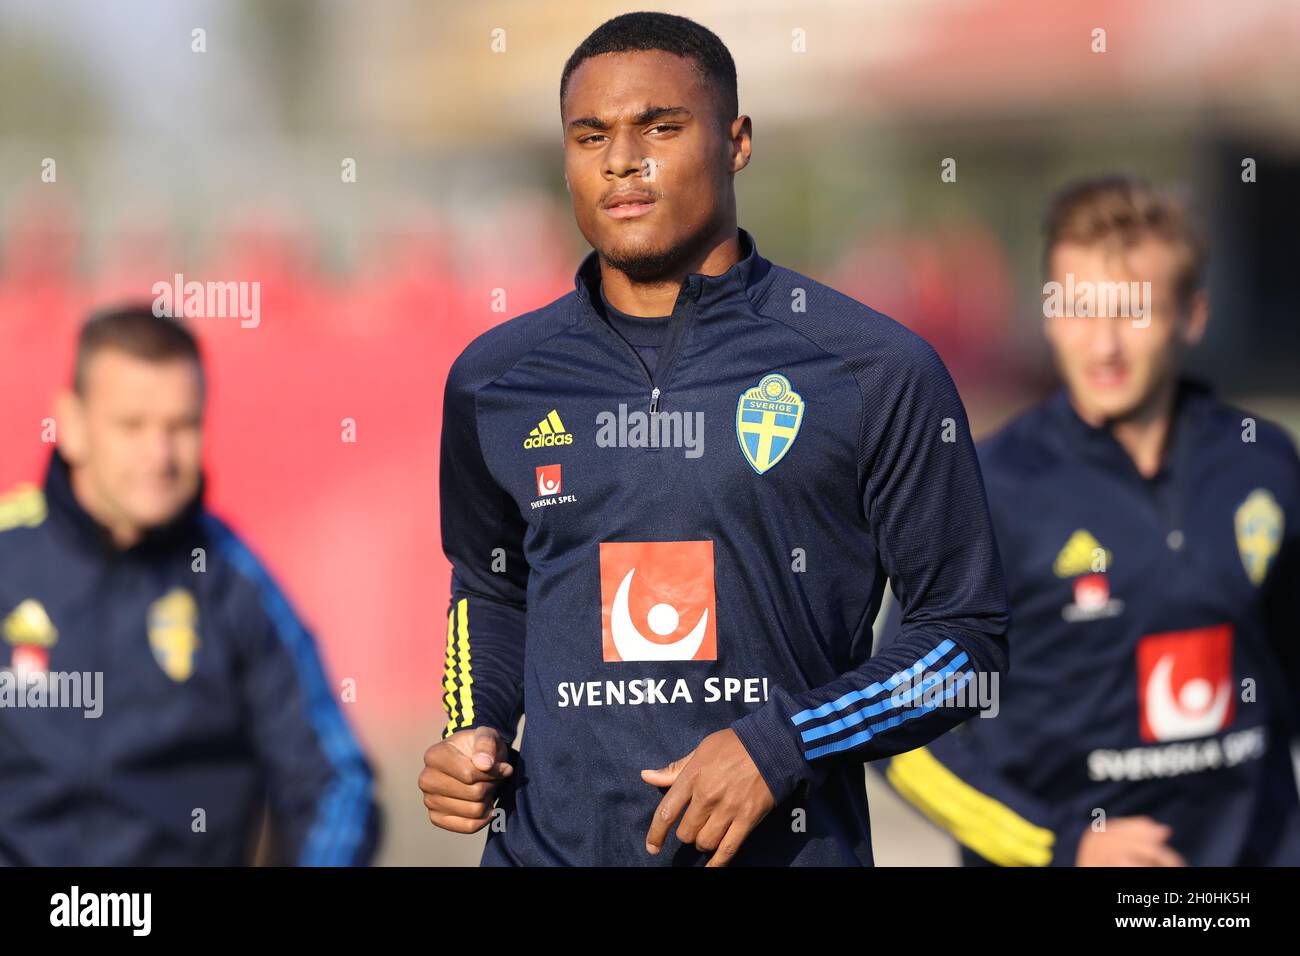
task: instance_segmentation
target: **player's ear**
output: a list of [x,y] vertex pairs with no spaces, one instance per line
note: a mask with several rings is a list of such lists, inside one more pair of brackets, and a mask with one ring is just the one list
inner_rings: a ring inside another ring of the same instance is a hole
[[1042,334],[1048,343],[1052,343],[1055,329],[1055,319],[1065,312],[1064,291],[1060,282],[1055,279],[1056,273],[1054,267],[1054,250],[1049,250],[1045,263],[1041,293]]
[[1190,302],[1186,308],[1183,324],[1182,337],[1184,344],[1190,347],[1198,345],[1205,333],[1209,317],[1209,304],[1207,292],[1202,289],[1194,293]]
[[733,150],[732,165],[733,173],[738,172],[747,166],[751,156],[752,144],[752,125],[750,117],[741,115],[731,122],[729,131]]
[[1059,324],[1061,320],[1061,311],[1063,307],[1058,303],[1049,302],[1045,296],[1042,308],[1042,333],[1048,344],[1054,346]]
[[81,398],[73,390],[65,390],[56,397],[54,407],[57,446],[64,459],[71,464],[79,464],[84,460],[86,453],[86,434],[84,404]]

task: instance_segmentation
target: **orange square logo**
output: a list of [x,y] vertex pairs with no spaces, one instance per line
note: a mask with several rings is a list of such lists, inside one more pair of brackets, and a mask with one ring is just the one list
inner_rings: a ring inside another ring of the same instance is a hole
[[560,494],[561,488],[561,464],[555,464],[536,467],[537,492],[539,497],[546,497]]
[[629,661],[711,661],[717,658],[713,541],[603,542],[599,545],[602,608],[603,658],[606,662]]
[[1235,708],[1232,657],[1234,629],[1230,623],[1216,626],[1142,636],[1137,646],[1140,728],[1141,739],[1148,742],[1169,741],[1214,735],[1226,729],[1232,722]]

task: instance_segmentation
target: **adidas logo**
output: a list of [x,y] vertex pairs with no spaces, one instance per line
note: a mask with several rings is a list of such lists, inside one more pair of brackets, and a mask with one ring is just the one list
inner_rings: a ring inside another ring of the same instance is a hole
[[572,434],[567,432],[556,410],[552,409],[542,421],[530,431],[529,435],[522,444],[525,449],[538,449],[571,444],[573,440]]
[[1109,550],[1103,548],[1094,536],[1085,529],[1079,529],[1072,534],[1056,558],[1053,568],[1055,574],[1059,577],[1065,578],[1092,573],[1103,573],[1109,569],[1113,555]]
[[4,619],[3,626],[4,639],[12,645],[24,645],[29,644],[48,648],[56,643],[58,632],[50,620],[43,606],[39,601],[30,598],[23,601]]

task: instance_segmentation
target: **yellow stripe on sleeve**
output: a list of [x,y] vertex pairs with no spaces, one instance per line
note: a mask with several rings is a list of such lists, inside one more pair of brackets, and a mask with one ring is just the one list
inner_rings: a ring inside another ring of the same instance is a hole
[[444,739],[457,731],[459,713],[457,702],[456,668],[455,653],[456,644],[454,627],[456,615],[454,608],[449,612],[445,656],[443,684],[444,694],[442,699],[444,711],[448,714],[448,721],[443,735]]
[[1051,830],[1035,825],[1005,805],[971,786],[947,768],[924,747],[891,758],[886,776],[894,787],[937,825],[951,833],[957,840],[991,862],[1001,866],[1047,866],[1051,861],[1055,835]]
[[457,604],[458,618],[458,656],[460,663],[460,696],[461,726],[468,726],[474,721],[474,711],[472,687],[473,681],[471,670],[471,652],[468,622],[468,600],[463,598]]

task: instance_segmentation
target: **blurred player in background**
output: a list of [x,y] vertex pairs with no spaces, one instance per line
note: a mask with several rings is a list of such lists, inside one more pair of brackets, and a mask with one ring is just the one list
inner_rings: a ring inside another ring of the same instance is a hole
[[[885,774],[895,788],[958,839],[965,864],[1139,866],[1300,864],[1300,807],[1290,753],[1300,699],[1300,460],[1283,429],[1218,401],[1209,388],[1179,374],[1183,356],[1204,334],[1210,309],[1203,286],[1206,246],[1183,203],[1134,178],[1114,177],[1076,183],[1055,198],[1045,220],[1045,331],[1064,384],[1058,393],[980,444],[981,461],[1008,583],[1016,666],[1004,688],[997,718],[973,720],[927,746],[892,758]],[[893,620],[880,641],[889,646]]]
[[204,508],[201,456],[204,377],[196,341],[184,326],[143,306],[102,313],[85,324],[79,339],[73,388],[57,399],[57,439],[42,488],[25,486],[0,499],[0,605],[7,670],[0,673],[0,863],[22,865],[230,865],[252,862],[265,806],[269,813],[272,862],[311,865],[365,864],[372,858],[380,827],[370,768],[340,712],[310,635],[261,563],[232,531]]

